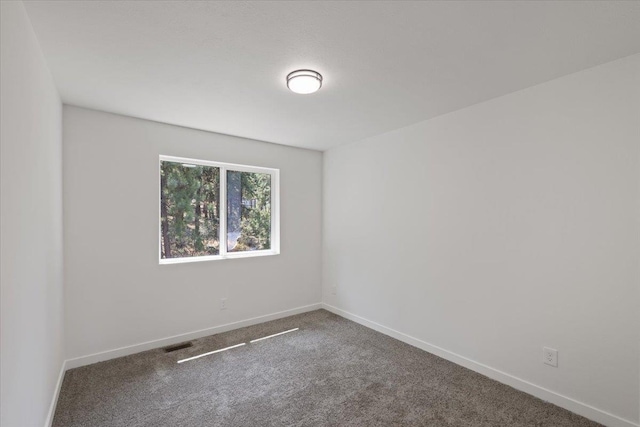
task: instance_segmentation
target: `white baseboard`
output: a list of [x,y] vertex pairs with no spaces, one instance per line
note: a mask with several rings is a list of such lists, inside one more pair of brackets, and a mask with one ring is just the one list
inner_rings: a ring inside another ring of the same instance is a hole
[[93,354],[66,360],[66,369],[71,369],[91,364],[166,346],[225,332],[232,330],[302,313],[320,309],[323,304],[317,303],[309,305],[244,320],[182,334],[115,349]]
[[534,396],[609,427],[640,427],[640,424],[622,418],[571,398],[552,391],[470,359],[382,325],[323,302],[322,308],[350,320],[433,354],[486,376],[497,381]]
[[59,395],[66,370],[67,370],[66,361],[63,361],[58,378],[52,399],[46,421],[45,427],[51,427],[53,422],[54,417]]

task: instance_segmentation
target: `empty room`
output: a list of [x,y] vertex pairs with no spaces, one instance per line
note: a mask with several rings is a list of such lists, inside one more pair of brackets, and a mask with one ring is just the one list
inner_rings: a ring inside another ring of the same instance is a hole
[[640,427],[640,1],[185,1],[1,0],[0,5],[0,197],[0,427],[268,427],[272,426],[587,427]]

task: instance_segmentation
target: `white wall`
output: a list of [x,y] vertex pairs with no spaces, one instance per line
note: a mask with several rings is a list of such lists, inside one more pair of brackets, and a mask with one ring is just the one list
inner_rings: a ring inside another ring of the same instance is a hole
[[[324,302],[620,417],[639,422],[639,261],[640,79],[640,55],[635,55],[385,134],[324,152]],[[542,365],[542,346],[559,349],[559,368]],[[332,295],[331,287],[337,286],[337,295]]]
[[[172,336],[321,302],[321,193],[322,153],[276,145],[78,108],[64,106],[65,258],[67,347],[69,359]],[[159,201],[158,158],[160,154],[234,163],[279,168],[281,187],[281,254],[275,256],[166,265],[158,265]],[[220,300],[228,298],[228,309],[220,311]]]
[[41,427],[45,425],[64,357],[63,321],[62,248],[62,106],[22,2],[4,2],[0,3],[1,13],[1,142],[0,146],[1,172],[1,213],[0,217],[1,251],[0,271],[1,285],[1,409],[0,424],[4,427]]

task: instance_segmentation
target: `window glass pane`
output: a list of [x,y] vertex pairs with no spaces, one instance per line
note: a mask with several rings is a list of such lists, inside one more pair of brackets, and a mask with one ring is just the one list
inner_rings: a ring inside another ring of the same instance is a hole
[[216,167],[186,164],[167,161],[161,161],[161,168],[161,258],[176,258],[215,255],[219,254],[219,232],[220,214],[219,195],[220,169]]
[[233,171],[229,170],[227,174],[227,247],[228,252],[237,252],[259,250],[271,249],[271,174]]

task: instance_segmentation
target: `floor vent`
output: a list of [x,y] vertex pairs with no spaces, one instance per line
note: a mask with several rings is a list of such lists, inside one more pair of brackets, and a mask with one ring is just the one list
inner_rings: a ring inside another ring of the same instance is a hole
[[187,342],[179,344],[163,348],[166,353],[173,352],[187,348],[188,348],[193,346],[192,342]]

